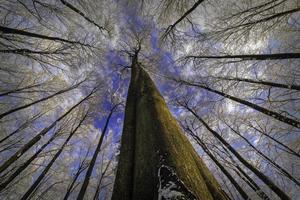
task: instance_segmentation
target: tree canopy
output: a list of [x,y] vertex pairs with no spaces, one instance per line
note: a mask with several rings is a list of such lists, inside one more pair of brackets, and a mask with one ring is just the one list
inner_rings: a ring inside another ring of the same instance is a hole
[[[133,58],[138,51],[137,64],[151,77],[171,111],[198,155],[206,164],[229,199],[300,199],[300,37],[300,2],[296,0],[103,0],[0,0],[0,194],[1,199],[111,199],[119,157],[121,135],[123,126],[125,107],[131,75]],[[177,199],[158,188],[159,199]]]

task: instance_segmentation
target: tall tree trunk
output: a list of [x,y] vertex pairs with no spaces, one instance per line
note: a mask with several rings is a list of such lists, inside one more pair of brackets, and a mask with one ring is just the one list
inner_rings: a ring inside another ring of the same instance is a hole
[[194,3],[192,7],[189,9],[178,19],[171,25],[168,27],[163,36],[163,38],[164,38],[171,33],[176,26],[178,24],[183,20],[189,16],[187,15],[190,15],[204,0],[198,0],[198,1]]
[[0,31],[3,35],[4,34],[21,35],[29,37],[42,39],[59,42],[70,43],[68,44],[79,45],[89,47],[93,47],[91,46],[77,41],[73,41],[57,37],[53,37],[45,35],[43,35],[26,31],[20,29],[16,29],[2,26],[0,26]]
[[[256,84],[269,86],[272,87],[283,88],[287,89],[296,90],[300,91],[300,85],[289,84],[291,85],[285,84],[272,82],[259,80],[255,80],[246,78],[232,77],[216,77],[217,79],[224,80],[232,81],[243,82],[252,83]],[[300,52],[299,54],[299,59],[300,57]]]
[[32,102],[25,105],[20,106],[12,109],[0,114],[0,119],[1,119],[6,116],[13,113],[29,107],[41,102],[45,101],[52,98],[56,96],[70,91],[77,88],[78,86],[84,82],[86,81],[84,80],[66,89],[61,90],[53,94],[48,96]]
[[198,55],[200,56],[194,55],[187,56],[184,58],[189,59],[195,59],[193,60],[200,59],[231,59],[250,60],[272,60],[289,59],[293,59],[300,58],[300,53],[278,53],[276,54],[246,54],[228,55]]
[[100,31],[106,30],[107,31],[105,28],[99,25],[94,21],[86,16],[83,12],[70,3],[65,0],[60,0],[62,4],[63,4],[69,8],[73,11],[81,16],[86,20],[97,27]]
[[281,173],[292,181],[299,186],[300,186],[300,182],[293,177],[289,172],[284,169],[274,161],[272,160],[259,150],[245,137],[239,132],[233,128],[227,123],[224,121],[223,121],[230,129],[233,132],[243,139],[248,145],[254,149],[256,153],[265,159],[272,165]]
[[[8,53],[24,55],[32,54],[45,55],[60,55],[69,54],[67,53],[62,52],[64,51],[54,50],[38,51],[34,50],[26,49],[0,49],[0,53]],[[18,90],[21,91],[23,90]]]
[[238,160],[242,163],[258,177],[275,193],[283,200],[290,200],[289,196],[283,191],[268,177],[261,172],[255,167],[250,163],[243,158],[224,138],[218,133],[209,127],[207,123],[196,113],[190,108],[186,105],[185,108],[190,112],[205,126],[208,131],[212,133],[214,137],[215,137],[230,150],[231,153],[235,155]]
[[177,81],[179,80],[174,80],[176,81],[184,84],[201,88],[214,93],[222,96],[229,99],[247,106],[257,111],[274,118],[280,121],[290,125],[299,129],[300,129],[300,122],[291,118],[285,116],[279,113],[265,108],[258,105],[242,99],[235,97],[225,93],[218,90],[213,89],[205,85],[200,84],[196,83],[191,83],[183,80]]
[[80,163],[77,171],[72,180],[70,185],[69,185],[66,193],[63,199],[63,200],[67,200],[69,197],[71,193],[75,188],[74,186],[81,173],[88,167],[86,164],[86,160],[88,156],[89,152],[88,150],[86,154],[86,155],[82,161]]
[[55,132],[51,138],[43,145],[39,148],[35,154],[31,156],[28,160],[19,167],[18,168],[15,172],[8,177],[4,182],[0,184],[0,191],[1,191],[8,186],[8,184],[12,181],[23,171],[30,165],[33,160],[35,160],[42,151],[56,138],[60,130],[59,128],[59,130]]
[[6,161],[0,166],[0,173],[1,173],[5,170],[15,161],[20,157],[35,144],[47,133],[60,121],[70,113],[78,106],[83,102],[88,99],[96,92],[96,88],[84,98],[75,105],[73,106],[66,112],[56,120],[49,126],[45,128],[34,137],[22,147]]
[[63,150],[66,145],[82,124],[85,119],[86,119],[88,113],[87,111],[80,121],[73,131],[72,130],[70,134],[68,137],[60,148],[56,153],[52,159],[51,160],[46,167],[39,176],[34,182],[24,195],[22,196],[21,200],[27,200],[36,189],[45,176],[52,166],[58,157],[59,157]]
[[199,138],[197,134],[194,133],[189,127],[185,127],[185,129],[189,132],[187,133],[193,137],[193,138],[197,143],[204,151],[213,161],[216,165],[222,172],[230,181],[232,184],[243,198],[243,199],[247,200],[251,200],[249,196],[247,194],[235,180],[230,173],[226,169],[215,157],[211,152],[203,141]]
[[116,108],[117,108],[118,104],[112,107],[114,108],[111,109],[109,114],[106,120],[103,130],[96,148],[93,155],[92,160],[91,160],[83,183],[79,193],[77,197],[77,200],[81,200],[83,199],[87,188],[89,183],[90,177],[91,175],[96,162],[98,154],[100,151],[103,141],[105,135],[107,130],[110,119],[112,115]]
[[[248,184],[250,188],[251,188],[255,191],[257,195],[261,197],[261,199],[266,200],[270,200],[270,199],[267,194],[263,191],[263,189],[259,187],[253,179],[243,170],[232,156],[228,150],[226,149],[224,145],[221,146],[221,147],[226,153],[228,157],[226,158],[222,158],[225,162],[229,163],[229,164],[234,167],[232,168],[235,173]],[[226,159],[229,158],[231,162],[230,162]]]
[[281,150],[285,151],[285,152],[298,157],[299,158],[300,158],[300,154],[295,151],[275,138],[269,135],[265,132],[257,128],[253,125],[251,123],[247,125],[252,128],[268,138],[275,142],[285,148],[283,149],[282,147]]
[[23,130],[28,127],[29,123],[30,124],[45,114],[47,111],[46,112],[42,112],[35,115],[29,119],[28,119],[23,123],[16,129],[12,132],[10,133],[2,139],[0,140],[0,144],[4,142],[11,137],[20,131]]
[[96,191],[94,195],[93,200],[97,200],[99,199],[99,195],[101,191],[102,185],[101,187],[102,183],[102,182],[105,177],[107,171],[109,167],[112,160],[109,160],[109,161],[106,166],[104,170],[101,174],[97,184]]
[[[41,86],[43,84],[41,83],[39,84],[35,84],[19,88],[11,90],[1,93],[0,92],[0,97],[15,93],[18,93],[24,90],[25,90]],[[0,50],[1,53],[3,51],[1,50]]]
[[123,131],[118,168],[113,193],[112,200],[153,199],[163,199],[171,195],[174,199],[179,197],[183,199],[227,200],[229,198],[218,183],[182,132],[180,127],[170,112],[163,98],[158,91],[148,74],[142,69],[137,60],[137,52],[132,59],[132,75],[128,93]]

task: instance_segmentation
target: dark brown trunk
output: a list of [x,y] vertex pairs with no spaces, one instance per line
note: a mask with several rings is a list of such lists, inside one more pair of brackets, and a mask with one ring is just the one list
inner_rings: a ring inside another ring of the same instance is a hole
[[[135,199],[144,200],[165,198],[165,192],[167,191],[175,196],[179,194],[185,199],[228,200],[227,194],[223,191],[218,183],[191,145],[173,116],[171,114],[163,98],[159,93],[150,77],[138,63],[136,54],[132,60],[132,74],[127,99],[125,114],[125,119],[122,138],[118,168],[113,193],[112,200],[130,200]],[[169,182],[172,186],[170,188]]]
[[263,135],[267,137],[272,140],[286,149],[287,150],[281,149],[288,153],[292,155],[297,156],[299,159],[300,157],[299,153],[295,152],[294,150],[290,148],[286,145],[281,142],[273,137],[269,135],[263,131],[255,127],[251,124],[247,125],[249,126]]
[[63,200],[67,200],[69,197],[69,196],[74,188],[74,186],[79,176],[87,167],[85,164],[87,156],[88,156],[89,151],[87,151],[87,153],[84,159],[80,164],[77,171],[72,180],[71,184],[69,185],[66,193]]
[[[222,149],[226,152],[228,157],[229,157],[231,161],[230,165],[234,166],[233,167],[232,169],[234,170],[236,174],[244,180],[249,186],[250,187],[256,192],[256,194],[264,200],[270,200],[270,198],[268,196],[256,183],[239,165],[224,146],[222,144]],[[228,162],[226,158],[225,157],[226,162]],[[223,159],[224,161],[224,158]]]
[[[0,97],[8,95],[14,93],[18,93],[24,90],[29,89],[36,87],[38,87],[42,85],[43,84],[33,84],[35,85],[31,85],[16,89],[1,93],[0,96]],[[0,51],[1,53],[1,49]]]
[[165,37],[172,32],[172,31],[176,26],[178,24],[194,11],[204,0],[197,0],[199,1],[195,2],[193,6],[188,10],[177,20],[171,25],[168,27],[163,37]]
[[98,200],[101,189],[102,180],[103,180],[106,173],[110,165],[111,161],[111,159],[107,164],[104,170],[101,175],[101,176],[98,181],[97,186],[97,188],[93,198],[93,200]]

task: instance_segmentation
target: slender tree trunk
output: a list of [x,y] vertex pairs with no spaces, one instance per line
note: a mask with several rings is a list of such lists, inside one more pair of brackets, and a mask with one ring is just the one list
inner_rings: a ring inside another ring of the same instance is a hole
[[104,127],[101,135],[97,146],[95,150],[91,161],[88,168],[85,178],[79,193],[77,197],[77,200],[81,200],[83,199],[87,188],[89,183],[90,177],[91,175],[96,162],[98,154],[100,151],[103,141],[105,135],[109,124],[110,119],[113,113],[117,107],[119,105],[115,105],[110,111],[110,112],[106,120],[105,125]]
[[28,128],[28,125],[34,121],[39,118],[47,112],[42,112],[44,113],[41,113],[34,115],[31,119],[27,120],[18,127],[17,129],[10,133],[2,139],[1,138],[0,143],[3,143],[4,142],[11,137],[20,131],[26,128],[27,126]]
[[180,80],[182,81],[177,81],[188,85],[198,87],[217,94],[229,99],[247,106],[254,109],[255,110],[269,116],[274,118],[280,121],[290,125],[299,129],[300,127],[300,122],[291,118],[284,116],[276,112],[262,107],[248,101],[235,97],[225,93],[208,87],[208,86],[195,83],[191,83],[186,81]]
[[187,56],[184,58],[189,59],[232,59],[251,60],[272,60],[289,59],[293,59],[300,58],[300,53],[278,53],[276,54],[250,54],[232,55],[212,55],[214,56],[206,55],[202,55],[197,56],[195,55]]
[[247,125],[260,133],[265,136],[272,140],[286,149],[288,150],[283,150],[286,152],[290,154],[298,157],[299,158],[300,158],[300,154],[295,151],[294,150],[290,148],[286,145],[281,142],[273,137],[267,134],[263,131],[262,131],[255,127],[251,124],[249,124]]
[[82,162],[81,162],[75,175],[73,178],[71,183],[68,188],[63,200],[67,200],[69,197],[69,196],[74,188],[74,186],[79,176],[87,167],[85,164],[89,151],[88,151],[85,157]]
[[55,50],[51,51],[47,50],[49,51],[39,51],[27,49],[2,49],[1,48],[0,53],[10,53],[22,55],[31,54],[48,55],[59,55],[68,54],[60,51]]
[[125,114],[125,119],[122,138],[118,168],[113,193],[112,200],[126,200],[137,199],[141,200],[156,199],[162,199],[166,198],[166,191],[169,195],[173,194],[172,198],[190,199],[221,200],[230,199],[220,186],[216,180],[191,145],[174,118],[171,114],[163,98],[159,93],[149,75],[142,69],[137,60],[137,52],[132,59],[132,71],[131,80],[128,93]]
[[33,155],[24,163],[16,170],[15,171],[12,175],[10,175],[8,179],[4,182],[0,184],[0,191],[1,191],[7,187],[9,183],[15,179],[18,175],[28,167],[35,158],[37,158],[40,153],[56,138],[58,133],[61,130],[58,130],[58,131],[54,133],[52,137],[43,145],[42,146],[37,152]]
[[110,165],[111,161],[110,159],[106,166],[104,170],[101,174],[101,175],[97,184],[97,188],[93,198],[93,200],[97,200],[99,197],[100,192],[102,187],[101,188],[102,180],[103,180],[106,173]]
[[253,179],[246,174],[239,166],[234,166],[238,168],[237,169],[233,169],[236,174],[243,180],[247,183],[248,186],[254,190],[256,194],[264,200],[270,200],[270,199],[262,190],[253,180]]
[[51,160],[46,167],[39,176],[34,182],[24,195],[22,196],[21,200],[27,200],[36,189],[36,188],[40,183],[43,179],[44,177],[50,169],[58,157],[59,157],[63,150],[66,145],[72,137],[76,132],[83,122],[87,116],[88,112],[86,112],[82,119],[81,119],[79,123],[76,127],[70,134],[61,147]]
[[194,139],[197,143],[204,151],[213,161],[224,174],[230,181],[232,184],[243,198],[243,199],[248,200],[250,200],[250,198],[247,194],[239,185],[232,176],[226,169],[215,157],[210,151],[205,144],[190,128],[186,127],[185,128],[188,132]]
[[52,183],[52,184],[39,195],[38,194],[38,199],[46,199],[42,197],[46,195],[45,194],[51,190],[55,185],[63,183],[63,181],[59,181]]
[[176,26],[178,24],[194,11],[204,0],[197,0],[199,1],[195,2],[193,6],[188,10],[177,20],[171,25],[168,27],[163,37],[165,37],[172,32],[172,31]]
[[[43,84],[35,84],[27,86],[12,90],[1,93],[0,92],[0,97],[8,95],[13,93],[17,93],[27,89],[31,89],[32,88],[41,86]],[[1,49],[0,51],[1,53]]]
[[81,173],[82,172],[78,171],[77,172],[74,177],[69,187],[68,188],[66,193],[64,197],[64,200],[67,200],[69,197],[71,193],[76,182],[78,178]]
[[[215,77],[218,79],[223,80],[236,81],[241,82],[254,83],[256,84],[269,86],[273,87],[289,89],[296,90],[300,91],[300,85],[295,85],[291,84],[291,85],[284,84],[271,82],[267,81],[255,80],[244,78],[232,77],[234,78],[224,77]],[[299,54],[299,59],[300,57],[300,52]]]
[[99,25],[89,18],[81,11],[77,8],[65,0],[60,0],[62,4],[63,4],[75,12],[81,16],[86,20],[97,27],[100,31],[106,30],[105,28]]
[[218,33],[222,33],[227,32],[230,30],[234,31],[234,29],[241,30],[242,28],[246,28],[254,26],[258,24],[264,23],[275,19],[278,18],[285,17],[294,13],[296,13],[300,11],[300,7],[285,11],[278,13],[274,14],[274,15],[262,18],[255,21],[251,21],[249,22],[243,23],[236,25],[227,27],[220,31],[218,31]]
[[91,95],[95,93],[96,90],[93,90],[93,91],[71,108],[56,120],[49,126],[45,128],[27,143],[13,155],[6,161],[0,167],[0,173],[1,173],[5,170],[15,161],[20,157],[35,144],[48,132],[60,121],[70,113],[78,106],[83,102],[89,98],[90,98]]
[[224,122],[230,129],[232,131],[244,140],[250,147],[254,149],[256,153],[265,159],[272,165],[280,172],[285,176],[291,180],[292,181],[299,186],[300,186],[300,182],[297,180],[288,172],[275,162],[269,158],[263,153],[259,150],[250,142],[249,142],[247,138],[246,138],[236,130],[231,127],[230,125],[225,122]]
[[88,47],[92,47],[90,45],[86,44],[76,41],[72,41],[57,37],[53,37],[39,34],[26,31],[18,29],[15,29],[7,27],[0,26],[0,32],[2,32],[4,34],[8,34],[21,35],[30,37],[35,38],[43,39],[52,41],[61,42],[67,43],[75,45],[80,45]]
[[271,179],[262,173],[256,168],[242,157],[226,140],[225,141],[221,135],[220,135],[215,131],[211,129],[205,121],[190,108],[186,105],[185,108],[189,111],[205,126],[207,130],[213,134],[217,139],[229,149],[231,153],[235,155],[238,160],[242,163],[249,169],[258,177],[275,193],[283,200],[290,200],[289,196],[283,191],[275,184],[273,182]]
[[59,91],[53,94],[41,99],[37,100],[25,105],[14,108],[5,112],[1,114],[0,115],[0,119],[1,119],[6,116],[13,113],[29,107],[36,104],[47,100],[52,98],[56,96],[67,92],[72,90],[76,88],[86,80],[84,80],[66,89],[62,90]]
[[[266,2],[263,2],[263,3],[253,7],[248,8],[248,9],[237,12],[232,15],[234,18],[234,16],[238,16],[242,14],[252,12],[258,10],[262,9],[260,8],[269,9],[267,6],[269,6],[271,3],[271,6],[272,8],[274,5],[272,5],[274,3],[278,1],[279,0],[270,0]],[[275,7],[276,6],[284,2],[286,0],[283,0],[276,4],[275,3]],[[264,8],[265,7],[266,7],[268,8]],[[227,19],[229,19],[228,17]]]
[[[249,186],[250,187],[256,192],[256,194],[264,200],[270,200],[270,198],[268,196],[256,183],[239,165],[233,158],[229,151],[222,145],[222,149],[226,152],[228,157],[229,157],[231,161],[230,166],[231,164],[234,168],[233,169],[237,175],[243,179]],[[226,162],[228,162],[227,159],[222,158],[224,159],[222,160],[226,160]]]

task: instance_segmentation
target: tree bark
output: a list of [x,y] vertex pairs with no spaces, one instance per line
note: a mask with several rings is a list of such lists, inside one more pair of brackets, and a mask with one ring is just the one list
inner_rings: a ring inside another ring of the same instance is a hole
[[[249,186],[250,187],[256,192],[256,194],[264,200],[270,200],[270,199],[267,194],[263,191],[263,189],[259,187],[253,179],[244,171],[232,156],[225,146],[223,145],[222,144],[222,148],[226,153],[228,157],[226,158],[222,158],[224,161],[233,166],[233,168],[232,168],[237,175],[246,182]],[[230,162],[226,159],[229,158],[231,162]]]
[[101,191],[102,185],[101,187],[103,179],[106,178],[103,176],[105,176],[108,169],[110,165],[111,161],[110,159],[106,166],[103,172],[102,172],[97,184],[96,191],[94,195],[93,200],[97,200],[99,199],[99,195]]
[[223,191],[218,183],[191,145],[174,118],[171,114],[163,98],[158,91],[148,74],[142,69],[137,60],[137,52],[132,59],[132,74],[127,99],[123,131],[118,168],[113,193],[112,200],[126,200],[137,199],[141,200],[156,199],[164,199],[166,191],[169,195],[173,194],[173,198],[180,197],[185,199],[228,200],[227,194]]
[[[38,87],[42,85],[42,83],[38,84],[35,84],[27,86],[20,88],[19,88],[12,90],[4,92],[0,94],[0,97],[8,95],[13,93],[17,93],[27,89],[32,89],[30,88]],[[1,49],[0,51],[1,53]]]
[[286,145],[284,144],[280,141],[273,137],[269,135],[263,131],[257,128],[251,124],[248,124],[248,126],[252,128],[268,138],[280,145],[286,149],[280,149],[290,154],[298,157],[299,158],[300,158],[300,154],[295,151]]
[[11,137],[20,131],[23,130],[28,127],[29,124],[33,122],[37,119],[39,118],[47,112],[41,112],[43,113],[39,113],[33,116],[32,118],[28,119],[17,128],[17,129],[10,133],[2,139],[0,140],[0,144],[4,142]]

